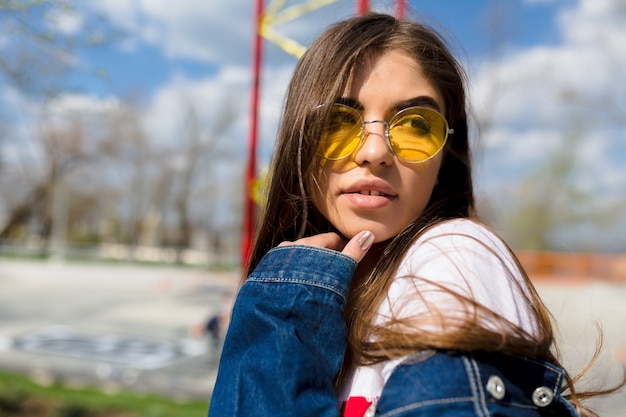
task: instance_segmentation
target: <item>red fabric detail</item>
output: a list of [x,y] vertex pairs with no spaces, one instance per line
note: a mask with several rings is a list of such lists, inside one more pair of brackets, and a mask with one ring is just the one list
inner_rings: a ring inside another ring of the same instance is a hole
[[350,397],[344,404],[344,410],[343,417],[363,417],[368,408],[372,403],[372,401],[365,397]]

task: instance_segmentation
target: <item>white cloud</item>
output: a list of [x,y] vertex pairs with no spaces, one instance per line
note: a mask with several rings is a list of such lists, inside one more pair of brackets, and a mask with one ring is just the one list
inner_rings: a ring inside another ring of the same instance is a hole
[[124,0],[100,1],[94,0],[90,2],[92,8],[108,16],[111,23],[125,31],[127,38],[122,45],[128,51],[142,43],[162,49],[166,56],[174,58],[186,58],[206,62],[232,65],[245,63],[249,55],[251,40],[252,5],[246,1],[214,1],[208,2],[193,0],[180,0],[175,2],[164,0],[141,0],[130,2]]
[[[217,75],[200,80],[187,78],[183,76],[176,77],[169,83],[161,87],[154,95],[148,107],[143,123],[149,137],[161,142],[172,143],[180,138],[181,129],[185,124],[187,106],[192,106],[204,128],[210,132],[218,123],[217,118],[225,116],[224,109],[228,106],[233,106],[237,111],[226,136],[230,148],[246,150],[249,133],[249,125],[251,106],[251,70],[246,67],[223,67]],[[259,159],[261,163],[268,158],[274,143],[278,122],[282,108],[285,91],[293,70],[293,64],[278,68],[269,68],[263,73],[259,106],[260,110],[258,131],[259,141]],[[240,152],[244,161],[245,152]]]
[[[577,181],[587,189],[600,188],[614,190],[625,185],[615,173],[621,170],[614,161],[603,163],[615,148],[606,136],[598,134],[598,124],[605,119],[597,114],[608,103],[620,103],[626,94],[622,75],[626,67],[625,49],[621,46],[626,37],[618,16],[620,0],[582,0],[559,13],[557,21],[562,40],[561,44],[521,49],[485,63],[474,79],[474,101],[479,118],[491,117],[493,127],[481,140],[483,158],[479,163],[487,183],[519,178],[547,161],[577,128],[572,124],[581,124],[588,136],[579,155],[585,170],[580,172]],[[245,0],[205,2],[186,0],[174,3],[161,0],[141,0],[133,3],[117,0],[97,3],[133,34],[137,34],[137,39],[129,41],[129,48],[140,42],[162,48],[166,56],[188,58],[215,64],[221,68],[217,75],[203,80],[175,79],[156,93],[145,123],[156,135],[174,137],[181,124],[181,96],[195,102],[207,120],[219,113],[219,106],[226,99],[235,100],[242,108],[230,134],[237,148],[246,149],[249,131],[250,73],[248,66],[251,51],[253,5]],[[260,123],[260,161],[266,160],[273,145],[286,87],[296,61],[271,43],[265,41]],[[280,25],[276,29],[303,44],[309,43],[329,24],[353,12],[354,3],[340,1],[300,20]]]
[[[111,22],[124,30],[129,36],[121,45],[128,51],[143,43],[162,49],[165,55],[172,58],[185,58],[218,65],[248,65],[251,56],[254,28],[254,4],[248,0],[217,0],[213,1],[181,0],[174,2],[166,0],[139,0],[132,2],[125,0],[113,0],[104,2],[97,0],[90,0],[90,7],[108,16]],[[354,2],[339,0],[306,15],[306,18],[297,18],[278,25],[274,28],[282,34],[306,46],[321,33],[328,25],[354,13]],[[265,42],[265,63],[281,66],[293,59],[270,42]],[[374,0],[371,5],[372,9],[384,10],[389,8],[389,0]],[[302,3],[302,2],[286,2],[285,8]]]
[[[491,118],[491,128],[483,134],[477,164],[479,189],[510,187],[557,152],[578,128],[586,136],[576,153],[581,168],[575,180],[581,190],[606,195],[620,195],[626,187],[626,123],[624,119],[626,90],[626,49],[623,44],[626,37],[626,3],[622,0],[580,0],[575,3],[569,2],[556,21],[562,38],[560,44],[520,49],[475,66],[478,70],[472,80],[472,100],[479,118]],[[204,128],[210,132],[226,103],[234,103],[239,110],[224,139],[231,148],[241,150],[239,164],[245,160],[249,130],[251,70],[249,66],[253,33],[253,4],[248,0],[180,0],[175,2],[163,0],[92,0],[83,2],[108,17],[109,21],[127,34],[119,46],[129,52],[146,45],[160,49],[168,58],[184,58],[214,65],[219,71],[203,78],[192,79],[182,75],[175,76],[157,89],[150,98],[143,121],[148,137],[164,143],[176,143],[184,129],[186,105],[193,105]],[[259,161],[263,166],[273,147],[286,89],[296,60],[269,42],[265,42],[259,125]],[[326,26],[354,12],[354,2],[343,0],[326,7],[302,19],[279,25],[277,30],[305,45],[312,41]],[[54,101],[51,106],[58,111],[96,112],[117,105],[114,99],[102,99],[76,94],[65,94]],[[7,109],[23,109],[21,117],[27,119],[34,108],[14,91],[0,99]],[[69,34],[78,31],[84,22],[66,15],[57,25]],[[391,1],[371,1],[379,10]],[[527,3],[549,3],[557,0],[523,0]],[[608,130],[605,123],[618,123],[617,127]],[[230,169],[239,169],[241,165],[231,164]]]
[[[626,187],[626,87],[626,49],[624,43],[626,32],[623,22],[626,18],[626,4],[621,0],[580,0],[574,5],[562,10],[556,18],[562,41],[555,45],[543,45],[520,49],[482,63],[472,81],[471,93],[479,122],[489,121],[487,130],[482,134],[477,168],[480,191],[498,205],[497,211],[504,217],[527,199],[528,195],[506,198],[501,197],[520,187],[531,173],[545,172],[549,176],[549,165],[565,152],[571,152],[576,164],[574,170],[567,179],[568,186],[593,198],[592,207],[603,207],[608,210],[623,204],[623,194]],[[623,228],[615,227],[601,232],[596,230],[583,236],[576,228],[566,232],[592,247],[614,250],[624,232]],[[626,224],[626,213],[615,212],[614,224]]]
[[58,96],[52,101],[49,104],[47,108],[54,114],[64,115],[73,114],[92,114],[96,115],[111,110],[118,108],[119,104],[118,99],[113,97],[103,98],[99,98],[89,95],[74,93],[66,93]]
[[57,12],[55,13],[51,13],[47,16],[49,21],[54,25],[55,29],[60,31],[65,34],[70,35],[75,34],[79,32],[83,29],[84,24],[84,20],[81,15],[77,13],[67,12]]
[[515,165],[522,165],[539,162],[548,154],[557,150],[562,142],[562,132],[558,130],[540,129],[530,127],[526,130],[512,129],[504,127],[497,127],[486,133],[482,139],[488,144],[490,152],[496,152],[504,158],[508,160],[514,158]]
[[225,103],[227,91],[233,97],[243,96],[243,90],[248,86],[248,81],[244,76],[242,80],[232,73],[237,73],[241,70],[224,68],[217,76],[200,80],[191,80],[183,76],[176,77],[169,83],[160,87],[155,93],[148,108],[144,122],[144,126],[150,137],[160,141],[171,143],[179,138],[181,130],[185,123],[186,112],[191,108],[196,112],[199,119],[204,121],[217,118],[220,113],[220,107]]
[[[614,48],[626,38],[626,29],[621,27],[618,10],[626,17],[626,8],[617,0],[582,0],[576,7],[562,11],[559,20],[564,41],[560,45],[535,47],[518,51],[485,63],[473,81],[474,102],[479,119],[490,119],[494,128],[483,137],[485,159],[494,152],[506,158],[504,165],[526,163],[533,152],[551,142],[564,146],[564,141],[569,135],[582,132],[586,135],[583,145],[591,157],[585,159],[585,175],[595,175],[606,170],[600,168],[606,163],[606,156],[615,151],[614,136],[600,134],[606,123],[621,123],[622,128],[614,131],[624,139],[625,120],[617,116],[623,109],[610,107],[622,103],[626,88],[623,75],[626,70],[626,53],[622,47],[618,53]],[[505,154],[500,153],[503,146],[511,147],[512,152]]]
[[562,30],[564,37],[568,43],[587,48],[599,49],[607,53],[617,62],[623,62],[626,58],[626,49],[623,44],[626,34],[626,27],[622,24],[626,18],[626,3],[620,0],[581,0],[578,7],[565,10],[559,17],[559,24]]

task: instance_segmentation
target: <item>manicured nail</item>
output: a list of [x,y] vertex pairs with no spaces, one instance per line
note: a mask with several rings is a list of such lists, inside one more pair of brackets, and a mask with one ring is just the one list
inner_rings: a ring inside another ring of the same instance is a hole
[[374,241],[375,237],[371,231],[365,231],[358,240],[358,244],[362,251],[366,251],[370,248]]

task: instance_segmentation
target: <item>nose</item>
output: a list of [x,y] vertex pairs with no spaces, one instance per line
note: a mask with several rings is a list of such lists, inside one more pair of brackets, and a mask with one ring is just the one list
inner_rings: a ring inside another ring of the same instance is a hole
[[367,163],[377,166],[379,165],[388,166],[393,163],[394,154],[390,146],[386,135],[387,123],[383,121],[373,120],[364,123],[364,136],[362,141],[354,156],[355,162],[359,165]]

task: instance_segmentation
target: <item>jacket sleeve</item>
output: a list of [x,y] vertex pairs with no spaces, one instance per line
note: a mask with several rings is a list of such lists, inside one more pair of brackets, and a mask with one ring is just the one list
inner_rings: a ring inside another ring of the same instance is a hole
[[308,416],[335,417],[339,415],[339,408],[332,381],[339,371],[346,344],[346,327],[342,317],[350,280],[356,267],[355,261],[339,252],[307,246],[283,246],[268,252],[240,290],[235,303],[223,350],[209,411],[209,417],[236,416],[293,416],[304,417]]

